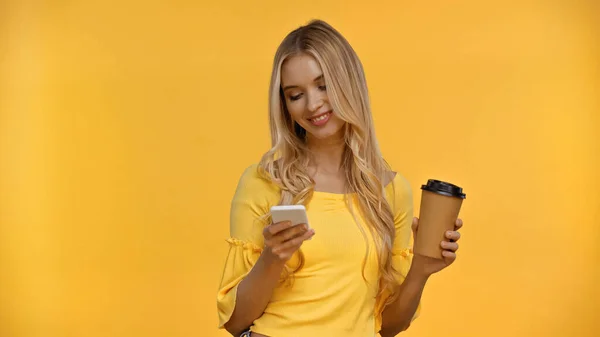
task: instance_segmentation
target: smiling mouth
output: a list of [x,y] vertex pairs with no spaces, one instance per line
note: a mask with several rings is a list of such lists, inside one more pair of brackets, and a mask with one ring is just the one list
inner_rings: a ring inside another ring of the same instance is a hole
[[330,118],[332,114],[332,111],[328,111],[328,112],[323,113],[316,116],[308,119],[314,126],[322,126],[326,124]]
[[328,118],[331,113],[331,111],[329,111],[318,115],[315,117],[310,118],[308,119],[312,122],[317,122],[322,121]]

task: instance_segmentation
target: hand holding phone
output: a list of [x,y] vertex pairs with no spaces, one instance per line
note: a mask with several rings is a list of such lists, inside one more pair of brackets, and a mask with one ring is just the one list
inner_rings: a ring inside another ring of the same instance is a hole
[[306,224],[310,228],[307,215],[305,205],[279,205],[271,207],[272,222],[275,223],[287,221],[291,221],[293,226],[301,224]]
[[268,226],[263,230],[263,234],[265,243],[265,252],[271,261],[275,260],[283,263],[287,262],[300,247],[304,241],[311,239],[315,232],[309,226],[305,207],[301,205],[293,205],[291,206],[274,206],[271,208],[272,220],[272,224]]

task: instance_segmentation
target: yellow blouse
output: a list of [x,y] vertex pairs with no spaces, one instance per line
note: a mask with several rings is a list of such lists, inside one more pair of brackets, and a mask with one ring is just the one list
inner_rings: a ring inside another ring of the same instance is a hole
[[[377,336],[381,327],[382,300],[377,298],[379,273],[373,238],[360,216],[356,203],[353,207],[358,225],[344,200],[344,195],[316,191],[306,208],[310,226],[315,229],[314,238],[304,242],[301,248],[305,257],[305,265],[293,277],[293,282],[282,282],[275,290],[262,316],[255,320],[251,328],[254,332],[274,337],[301,336],[354,336],[358,337]],[[269,211],[270,207],[278,203],[280,194],[277,186],[261,178],[257,170],[258,166],[254,164],[246,169],[240,179],[231,204],[229,249],[217,297],[219,329],[229,320],[235,306],[237,287],[240,282],[249,272],[259,257],[263,246],[262,225],[259,218]],[[397,173],[392,183],[386,186],[387,199],[394,211],[396,237],[393,247],[393,263],[395,268],[401,272],[400,281],[404,280],[412,259],[412,251],[409,246],[411,238],[411,225],[413,214],[412,194],[409,183]],[[288,262],[290,269],[297,265],[297,255]]]

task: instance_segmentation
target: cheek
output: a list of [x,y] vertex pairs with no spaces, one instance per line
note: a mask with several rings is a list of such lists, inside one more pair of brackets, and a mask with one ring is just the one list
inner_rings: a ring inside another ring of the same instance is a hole
[[343,120],[336,115],[335,114],[332,120],[336,126],[337,127],[342,126],[346,123]]
[[331,120],[331,131],[337,133],[337,132],[341,132],[341,130],[343,130],[346,123],[343,120],[336,116],[335,118]]
[[287,109],[293,120],[297,121],[302,119],[303,114],[303,110],[301,107],[301,103],[299,102],[290,103],[287,104]]

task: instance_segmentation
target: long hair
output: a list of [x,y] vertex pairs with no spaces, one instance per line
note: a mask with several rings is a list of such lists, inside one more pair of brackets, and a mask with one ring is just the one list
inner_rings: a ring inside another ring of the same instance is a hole
[[[388,290],[394,295],[398,282],[394,276],[391,257],[395,231],[393,212],[386,198],[384,181],[391,171],[382,156],[375,135],[366,80],[362,65],[357,55],[346,39],[336,30],[328,24],[320,20],[314,20],[296,29],[285,37],[275,54],[270,84],[269,101],[269,113],[272,147],[261,159],[259,168],[263,174],[277,184],[281,190],[280,205],[307,204],[311,199],[314,189],[314,182],[307,172],[309,153],[306,145],[305,130],[293,121],[287,109],[281,86],[281,68],[285,60],[292,56],[306,54],[314,57],[322,69],[327,90],[328,98],[334,112],[344,123],[344,138],[345,146],[342,163],[345,172],[347,190],[353,192],[360,211],[375,241],[375,248],[379,263],[379,295]],[[299,264],[295,271],[299,270],[304,262],[304,256],[300,250]],[[391,296],[387,302],[391,302],[395,296]],[[347,199],[348,205],[353,203]]]

